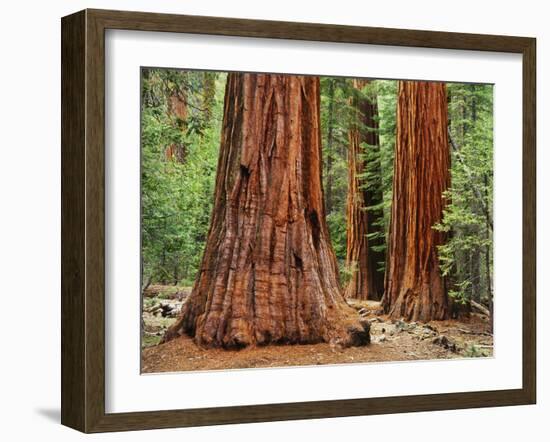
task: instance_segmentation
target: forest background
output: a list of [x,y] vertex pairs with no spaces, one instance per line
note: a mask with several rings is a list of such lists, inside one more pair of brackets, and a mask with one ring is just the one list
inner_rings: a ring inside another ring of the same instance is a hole
[[[210,221],[223,115],[224,90],[228,74],[220,72],[192,71],[165,69],[142,69],[142,291],[155,284],[172,285],[178,289],[191,287],[195,280],[204,249]],[[380,257],[375,270],[383,278],[391,209],[396,127],[398,82],[393,80],[358,81],[350,78],[321,77],[321,126],[323,157],[322,178],[327,222],[332,246],[338,261],[341,284],[344,288],[357,272],[357,263],[347,257],[349,168],[350,130],[360,125],[359,129],[374,134],[372,145],[362,142],[359,147],[359,158],[367,165],[357,176],[360,187],[380,196],[374,203],[366,204],[361,209],[377,215],[375,225],[369,227],[368,238],[374,252]],[[449,125],[448,131],[451,153],[451,187],[444,195],[449,202],[441,222],[432,227],[447,233],[447,242],[438,248],[441,272],[451,281],[449,295],[457,305],[468,305],[472,302],[492,308],[492,272],[493,118],[492,85],[447,83],[447,93]],[[357,116],[356,100],[365,100],[376,105],[377,111],[368,127]]]

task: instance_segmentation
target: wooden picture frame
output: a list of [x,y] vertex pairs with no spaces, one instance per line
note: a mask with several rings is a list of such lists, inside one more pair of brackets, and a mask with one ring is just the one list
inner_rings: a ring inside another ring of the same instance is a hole
[[[534,38],[315,24],[99,10],[84,10],[62,19],[62,405],[61,423],[84,432],[98,432],[316,418],[529,404],[536,403],[536,217],[536,42]],[[105,132],[105,29],[152,31],[382,45],[410,47],[505,52],[521,54],[523,67],[523,315],[522,331],[523,353],[523,383],[519,389],[291,403],[107,414],[105,408]]]

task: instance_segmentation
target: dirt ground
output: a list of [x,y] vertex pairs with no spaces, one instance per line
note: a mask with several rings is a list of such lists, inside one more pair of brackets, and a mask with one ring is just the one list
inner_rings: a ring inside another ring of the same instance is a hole
[[[350,302],[360,315],[368,319],[371,325],[371,344],[363,347],[340,348],[326,344],[300,345],[273,345],[262,347],[252,347],[239,350],[205,349],[197,347],[191,338],[184,336],[161,345],[157,345],[164,331],[176,318],[144,312],[144,334],[142,356],[142,373],[274,367],[375,362],[461,358],[470,357],[490,357],[493,353],[493,338],[490,324],[486,316],[474,313],[468,318],[461,320],[434,321],[426,324],[391,320],[380,314],[379,303],[371,302]],[[180,300],[160,302],[170,302],[177,308]],[[148,301],[149,307],[156,301]]]

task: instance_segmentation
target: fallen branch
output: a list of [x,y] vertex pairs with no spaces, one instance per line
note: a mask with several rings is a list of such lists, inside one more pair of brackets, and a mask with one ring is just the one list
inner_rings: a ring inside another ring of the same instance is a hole
[[492,337],[493,335],[492,333],[481,331],[478,332],[457,327],[448,327],[450,328],[440,330],[440,333],[447,333],[453,331],[457,331],[464,334],[475,335],[484,336],[488,336]]
[[464,329],[460,328],[453,328],[456,330],[460,332],[466,334],[477,335],[490,336],[494,336],[490,333],[481,331],[482,332],[478,332]]
[[491,316],[489,309],[473,300],[470,300],[470,303],[472,307],[481,313],[489,317]]

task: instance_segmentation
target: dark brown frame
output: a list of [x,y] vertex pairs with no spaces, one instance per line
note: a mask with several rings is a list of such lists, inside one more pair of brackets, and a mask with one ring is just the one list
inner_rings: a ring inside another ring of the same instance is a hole
[[[534,404],[536,400],[536,95],[536,40],[532,38],[317,24],[100,10],[85,10],[62,18],[62,309],[62,398],[61,423],[84,432],[98,432],[347,416],[513,405]],[[105,29],[117,29],[319,41],[518,53],[523,55],[523,383],[520,389],[277,404],[105,414],[105,330],[104,326],[105,174],[104,168],[105,134],[104,33]]]

